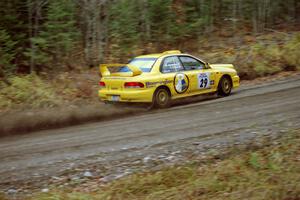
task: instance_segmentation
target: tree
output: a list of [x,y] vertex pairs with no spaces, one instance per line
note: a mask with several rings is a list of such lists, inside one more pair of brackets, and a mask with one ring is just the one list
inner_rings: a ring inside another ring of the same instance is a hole
[[44,30],[41,34],[40,38],[43,39],[41,42],[46,44],[45,51],[50,57],[54,67],[61,62],[64,62],[66,57],[68,56],[79,38],[79,33],[76,27],[76,23],[75,18],[76,9],[75,4],[73,0],[51,0],[48,7],[47,20],[44,26]]
[[15,60],[15,55],[14,48],[16,44],[16,42],[12,41],[11,37],[10,36],[6,31],[6,30],[0,28],[0,76],[6,84],[10,84],[7,78],[8,73],[9,74],[12,74],[15,70],[15,66],[13,63],[14,58]]
[[14,50],[16,44],[17,43],[12,40],[10,35],[8,34],[6,30],[0,28],[0,66],[4,74],[10,74],[14,73],[15,69],[15,64],[14,66],[13,61],[15,58],[15,54],[16,54]]
[[45,57],[40,54],[41,50],[39,46],[40,46],[39,41],[41,41],[42,40],[37,37],[39,37],[40,29],[40,23],[42,16],[42,9],[48,4],[48,0],[27,0],[27,5],[26,3],[27,9],[28,19],[27,24],[28,22],[28,32],[29,48],[28,48],[24,51],[24,55],[29,59],[30,72],[32,73],[36,72],[36,65],[43,64],[44,64]]
[[136,45],[139,45],[141,33],[139,28],[140,22],[140,8],[137,0],[121,0],[117,3],[113,4],[110,9],[110,17],[111,21],[110,30],[111,41],[116,42],[118,46],[114,46],[121,50],[120,51],[119,54],[132,53],[133,49],[136,48]]
[[99,63],[103,61],[103,57],[105,48],[108,41],[108,27],[109,21],[108,23],[109,16],[108,12],[109,12],[110,1],[106,0],[79,0],[78,4],[80,8],[79,16],[80,22],[79,22],[83,40],[85,60],[89,67],[93,67],[98,65]]
[[[30,32],[29,36],[30,38],[30,46],[25,53],[31,60],[31,71],[35,71],[35,65],[49,65],[48,61],[52,63],[52,67],[57,67],[61,63],[65,63],[70,52],[73,48],[77,40],[79,35],[76,26],[75,16],[76,10],[75,6],[74,1],[70,0],[52,0],[48,2],[48,0],[44,0],[42,4],[35,5],[37,11],[35,11],[36,15],[34,18],[33,32]],[[44,6],[47,7],[46,22],[41,26],[39,26],[39,20],[41,17],[41,10]],[[29,17],[30,13],[33,11],[29,11]]]

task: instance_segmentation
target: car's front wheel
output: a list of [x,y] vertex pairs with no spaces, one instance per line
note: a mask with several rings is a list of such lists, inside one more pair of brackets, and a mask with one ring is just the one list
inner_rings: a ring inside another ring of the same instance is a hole
[[230,95],[232,88],[232,83],[230,78],[226,76],[223,76],[219,82],[218,89],[218,95],[221,96],[226,96]]
[[170,106],[170,104],[171,98],[168,90],[164,88],[158,88],[155,92],[153,98],[153,103],[154,107],[159,108],[166,108]]

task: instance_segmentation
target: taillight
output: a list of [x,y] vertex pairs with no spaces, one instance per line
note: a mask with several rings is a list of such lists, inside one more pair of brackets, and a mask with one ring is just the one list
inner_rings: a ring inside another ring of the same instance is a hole
[[100,80],[99,85],[101,88],[104,87],[105,87],[105,82],[101,81]]
[[144,88],[144,84],[140,82],[126,82],[124,85],[125,88]]

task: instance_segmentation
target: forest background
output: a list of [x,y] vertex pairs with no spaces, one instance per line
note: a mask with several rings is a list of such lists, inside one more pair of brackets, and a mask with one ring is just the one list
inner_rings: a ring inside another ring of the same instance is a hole
[[242,79],[252,79],[263,76],[268,76],[284,71],[298,71],[300,62],[300,1],[294,0],[143,0],[1,0],[0,8],[0,111],[5,111],[13,109],[22,109],[48,107],[55,107],[67,104],[77,104],[97,101],[97,83],[99,79],[98,68],[99,63],[118,62],[126,62],[131,58],[141,54],[161,52],[167,50],[177,49],[197,56],[210,63],[234,63]]

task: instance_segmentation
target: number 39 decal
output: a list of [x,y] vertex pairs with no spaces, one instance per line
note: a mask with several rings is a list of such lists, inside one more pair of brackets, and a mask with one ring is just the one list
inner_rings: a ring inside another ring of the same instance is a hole
[[210,73],[201,73],[199,74],[198,75],[198,87],[199,89],[203,89],[210,88]]

